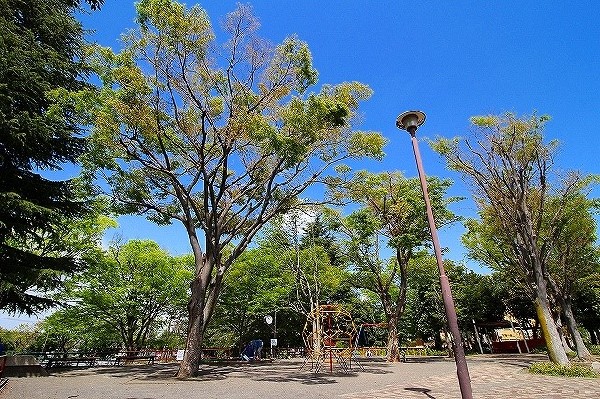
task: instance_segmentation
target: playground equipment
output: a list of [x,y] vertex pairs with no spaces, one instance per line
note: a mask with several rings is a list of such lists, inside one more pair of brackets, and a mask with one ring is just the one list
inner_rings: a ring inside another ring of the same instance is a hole
[[[315,372],[319,372],[324,363],[329,363],[329,372],[333,371],[334,364],[346,372],[352,369],[352,361],[354,357],[354,338],[356,335],[356,328],[352,320],[350,313],[344,310],[338,305],[332,305],[329,304],[317,306],[308,316],[303,333],[303,338],[306,349],[305,361],[303,367],[310,362],[310,369]],[[355,362],[358,367],[362,369],[362,364]]]

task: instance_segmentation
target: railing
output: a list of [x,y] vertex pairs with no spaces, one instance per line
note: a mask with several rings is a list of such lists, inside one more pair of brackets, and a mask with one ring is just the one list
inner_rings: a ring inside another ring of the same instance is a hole
[[304,358],[306,353],[305,347],[290,347],[286,348],[282,347],[274,347],[274,357],[281,359]]
[[359,356],[368,358],[371,357],[379,357],[383,358],[387,357],[387,348],[385,347],[356,347],[355,350]]
[[56,352],[33,352],[21,353],[34,356],[42,366],[47,368],[58,367],[81,367],[108,366],[132,363],[139,361],[151,364],[157,362],[167,363],[176,361],[176,350],[169,350],[144,349],[135,351],[118,350],[102,352],[82,352],[78,351]]
[[202,349],[202,359],[227,359],[231,358],[231,354],[232,350],[230,347],[206,347]]

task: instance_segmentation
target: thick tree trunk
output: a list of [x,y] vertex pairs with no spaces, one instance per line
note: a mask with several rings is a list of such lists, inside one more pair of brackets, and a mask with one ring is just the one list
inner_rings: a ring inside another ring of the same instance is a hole
[[388,322],[388,330],[387,353],[387,362],[397,362],[401,359],[399,346],[398,343],[397,319],[392,318]]
[[574,342],[577,355],[580,359],[591,359],[592,355],[586,347],[579,331],[577,327],[576,321],[574,317],[570,299],[560,298],[562,308],[569,331]]
[[538,292],[534,303],[541,329],[543,337],[545,340],[550,360],[554,363],[564,365],[568,365],[569,361],[557,330],[550,308],[547,296],[543,296]]
[[392,362],[396,362],[401,360],[401,356],[398,341],[398,323],[405,309],[406,303],[407,281],[407,266],[410,255],[402,252],[400,248],[396,248],[396,257],[399,268],[400,281],[398,297],[392,308],[389,292],[381,292],[382,303],[386,309],[388,328],[387,355],[387,361]]
[[[548,295],[548,287],[546,279],[543,272],[543,267],[538,256],[533,261],[533,274],[535,285],[535,299],[534,304],[540,325],[543,337],[545,340],[549,358],[551,362],[563,365],[568,365],[569,361],[555,322],[553,316]],[[537,251],[530,251],[533,255]]]
[[192,283],[191,289],[192,293],[188,306],[189,319],[188,323],[188,334],[184,356],[176,377],[180,379],[184,379],[196,376],[199,368],[201,357],[201,350],[205,326],[204,313],[204,291],[200,280],[197,277]]

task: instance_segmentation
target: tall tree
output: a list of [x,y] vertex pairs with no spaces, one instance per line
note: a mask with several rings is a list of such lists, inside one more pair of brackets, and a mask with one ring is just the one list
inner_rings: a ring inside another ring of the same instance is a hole
[[269,328],[263,317],[268,314],[273,315],[278,309],[282,317],[281,309],[287,305],[287,301],[293,286],[293,276],[283,268],[281,252],[260,246],[244,252],[231,267],[224,279],[223,287],[215,313],[207,334],[212,346],[236,346],[242,350],[243,345]]
[[[407,278],[407,266],[417,251],[427,246],[431,238],[425,214],[425,205],[418,179],[408,179],[399,173],[383,173],[375,174],[361,170],[348,183],[333,187],[332,196],[337,200],[349,200],[360,203],[362,207],[343,220],[338,230],[348,238],[348,251],[351,263],[356,269],[359,287],[374,292],[379,298],[385,314],[388,327],[387,355],[389,361],[397,361],[400,357],[398,342],[398,323],[406,306]],[[447,204],[458,199],[444,197],[451,182],[432,177],[428,179],[429,193],[438,225],[442,226],[456,220],[456,216],[447,208]],[[395,257],[390,261],[383,260],[381,256],[380,241],[383,236],[386,245],[394,251]]]
[[[336,244],[329,235],[320,235],[319,230],[324,226],[318,227],[322,214],[313,208],[309,213],[295,211],[289,212],[283,216],[275,218],[266,229],[265,234],[261,241],[261,247],[270,252],[277,253],[283,267],[293,280],[287,306],[296,313],[304,317],[314,312],[323,302],[341,301],[347,290],[347,275],[339,263],[341,258],[340,253],[335,250]],[[332,257],[338,264],[332,264]]]
[[553,175],[553,161],[557,145],[555,141],[545,143],[542,131],[549,117],[535,115],[523,118],[519,118],[512,114],[501,116],[472,117],[471,121],[475,127],[474,137],[464,140],[439,139],[433,143],[434,149],[444,156],[450,168],[459,172],[472,183],[475,199],[480,209],[480,216],[485,218],[485,223],[498,234],[492,239],[499,244],[496,249],[488,245],[487,250],[503,253],[495,259],[518,271],[533,289],[536,311],[548,349],[550,358],[555,363],[568,364],[568,359],[555,324],[551,307],[550,288],[548,283],[549,263],[554,246],[554,238],[560,235],[564,225],[563,221],[568,210],[568,198],[579,192],[586,183],[578,174],[572,174],[561,180]]
[[578,285],[574,295],[573,308],[577,319],[588,332],[591,345],[600,345],[600,263],[596,263],[595,272],[586,278],[581,280]]
[[139,29],[126,36],[124,50],[118,55],[107,49],[98,49],[97,69],[103,83],[95,116],[90,163],[107,170],[108,182],[117,207],[121,212],[144,214],[157,223],[180,222],[188,235],[196,266],[189,304],[189,328],[185,354],[178,373],[179,379],[197,374],[203,336],[215,308],[225,273],[264,225],[275,216],[300,205],[296,198],[311,185],[323,180],[333,165],[344,159],[368,156],[381,157],[384,140],[378,133],[353,131],[352,121],[360,101],[370,97],[370,88],[355,82],[323,87],[320,92],[307,94],[307,89],[317,81],[308,46],[293,36],[274,48],[255,34],[259,24],[248,6],[241,5],[225,19],[224,28],[230,36],[223,49],[216,45],[207,14],[197,6],[190,8],[170,0],[142,0],[137,5]]
[[173,258],[153,241],[132,240],[123,245],[114,245],[101,257],[85,271],[69,282],[70,289],[65,295],[69,302],[74,302],[79,313],[104,322],[120,335],[123,344],[127,350],[137,350],[143,347],[149,335],[159,318],[176,309],[178,303],[184,302],[187,295],[187,286],[192,277],[191,264],[186,264],[185,259]]
[[66,353],[75,351],[86,352],[105,352],[122,348],[122,339],[118,332],[101,319],[85,312],[80,306],[61,308],[36,325],[39,333],[36,345],[32,350],[40,352],[55,351]]
[[439,281],[439,274],[434,258],[423,251],[414,256],[407,269],[408,280],[406,309],[401,318],[400,331],[404,338],[430,340],[434,341],[436,349],[443,350],[440,332],[445,329],[445,316]]
[[586,347],[579,331],[573,310],[573,296],[579,285],[589,276],[593,274],[598,261],[597,252],[595,247],[597,226],[592,212],[598,205],[597,201],[588,199],[583,192],[575,192],[568,198],[549,198],[549,210],[554,207],[562,210],[562,218],[553,222],[562,225],[553,231],[555,235],[552,239],[552,247],[548,262],[548,281],[573,341],[578,357],[582,359],[591,359],[591,354]]
[[[0,309],[31,314],[52,305],[52,301],[43,295],[45,291],[54,289],[62,282],[62,275],[80,267],[76,258],[67,253],[46,253],[42,247],[53,241],[59,243],[62,238],[55,232],[68,220],[82,213],[85,207],[78,197],[72,182],[51,180],[41,175],[39,171],[60,169],[64,163],[73,163],[85,148],[72,109],[51,107],[49,92],[60,90],[82,90],[85,86],[81,79],[86,69],[81,59],[84,44],[82,27],[72,14],[81,2],[72,0],[32,1],[17,1],[1,0],[0,6]],[[103,2],[90,0],[92,6],[95,10]]]

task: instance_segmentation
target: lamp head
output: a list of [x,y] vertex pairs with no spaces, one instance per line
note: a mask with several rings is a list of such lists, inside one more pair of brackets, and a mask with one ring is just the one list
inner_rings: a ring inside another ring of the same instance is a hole
[[417,129],[417,128],[423,124],[426,118],[426,116],[423,112],[419,111],[406,111],[399,115],[396,121],[396,125],[399,129],[409,131],[407,132],[414,133]]

